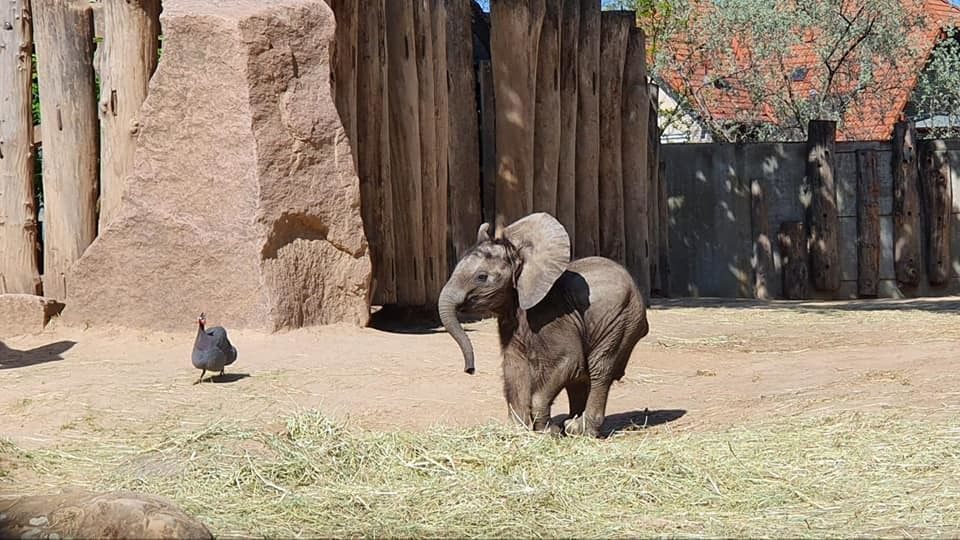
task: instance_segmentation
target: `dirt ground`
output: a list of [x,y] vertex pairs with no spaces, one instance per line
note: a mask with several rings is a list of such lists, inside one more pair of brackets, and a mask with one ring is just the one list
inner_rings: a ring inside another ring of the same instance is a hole
[[[171,334],[60,327],[55,320],[43,335],[0,340],[0,435],[24,447],[43,447],[94,434],[141,430],[152,422],[174,418],[187,428],[221,417],[266,426],[297,410],[315,408],[368,429],[422,429],[435,424],[460,425],[506,421],[494,321],[466,325],[477,350],[477,375],[463,374],[461,356],[453,340],[439,329],[386,330],[331,327],[270,335],[231,330],[240,357],[222,381],[191,385],[198,375],[189,360],[195,330],[191,318],[185,316],[183,333]],[[704,430],[780,416],[839,410],[889,408],[911,415],[956,414],[960,406],[960,370],[956,366],[960,297],[929,300],[762,304],[746,301],[655,301],[649,312],[652,332],[638,344],[624,379],[613,387],[608,408],[608,429],[643,422],[669,430]],[[566,412],[566,397],[562,394],[553,408],[555,416]],[[223,323],[210,314],[210,325]]]

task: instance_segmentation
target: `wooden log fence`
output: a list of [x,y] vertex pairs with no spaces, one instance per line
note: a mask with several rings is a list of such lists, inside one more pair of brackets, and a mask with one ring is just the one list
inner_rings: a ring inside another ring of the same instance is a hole
[[666,226],[658,236],[649,229],[666,218],[649,203],[666,199],[666,186],[650,179],[658,177],[656,110],[651,108],[642,31],[636,28],[634,12],[601,12],[599,0],[560,2],[541,0],[491,0],[489,14],[482,13],[468,0],[416,0],[412,3],[377,0],[372,6],[348,0],[330,0],[339,21],[341,9],[346,22],[342,31],[338,26],[335,49],[357,50],[356,82],[342,80],[351,73],[334,61],[334,92],[348,134],[356,124],[356,145],[364,217],[376,279],[373,303],[432,308],[452,266],[473,244],[481,221],[503,225],[537,210],[552,213],[567,227],[574,256],[606,255],[627,265],[647,297],[650,293],[651,245],[665,244]]

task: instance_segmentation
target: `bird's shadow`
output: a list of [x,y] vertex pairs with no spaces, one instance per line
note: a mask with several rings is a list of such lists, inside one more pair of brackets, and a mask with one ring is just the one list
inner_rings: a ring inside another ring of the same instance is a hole
[[[684,416],[688,412],[683,409],[674,409],[652,410],[645,409],[641,411],[637,410],[607,415],[601,429],[601,437],[608,438],[618,432],[632,432],[672,422]],[[562,414],[552,418],[551,423],[561,425],[570,415]]]
[[2,342],[0,342],[0,370],[26,367],[34,365],[56,361],[63,360],[62,354],[72,348],[78,342],[66,340],[52,343],[31,349],[25,350],[17,350],[9,348]]
[[215,374],[204,378],[201,382],[204,383],[227,384],[239,381],[250,377],[250,374],[246,373],[241,373],[231,372],[223,375]]

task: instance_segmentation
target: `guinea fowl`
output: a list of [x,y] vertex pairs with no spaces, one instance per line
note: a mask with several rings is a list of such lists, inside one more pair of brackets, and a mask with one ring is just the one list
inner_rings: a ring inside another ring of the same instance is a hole
[[206,319],[202,312],[197,319],[198,329],[192,353],[192,362],[194,367],[202,370],[201,376],[194,384],[201,383],[207,370],[214,372],[218,371],[221,377],[224,373],[224,367],[233,363],[237,357],[237,350],[229,341],[226,330],[221,326],[205,329]]

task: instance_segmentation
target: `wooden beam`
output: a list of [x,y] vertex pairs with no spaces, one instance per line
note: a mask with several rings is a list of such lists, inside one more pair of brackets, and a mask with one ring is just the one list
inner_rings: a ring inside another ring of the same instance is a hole
[[33,19],[37,54],[41,115],[45,120],[43,178],[45,215],[44,228],[44,264],[43,295],[63,301],[68,293],[64,275],[95,238],[97,229],[99,134],[96,106],[96,94],[93,64],[94,43],[92,9],[87,1],[33,0]]
[[929,282],[933,285],[945,285],[952,276],[951,260],[952,198],[950,167],[946,144],[940,140],[928,140],[921,143],[920,152],[922,168],[920,177],[923,191],[924,214],[926,218],[927,244],[927,273]]
[[768,225],[768,208],[764,186],[760,180],[754,179],[751,183],[751,225],[753,245],[754,273],[753,293],[756,299],[767,300],[771,298],[769,289],[771,281],[774,277],[773,248]]
[[624,89],[622,113],[622,144],[625,265],[645,298],[649,299],[650,287],[648,248],[648,185],[649,181],[648,146],[650,135],[648,126],[650,110],[646,79],[645,52],[645,42],[642,30],[635,27],[631,29],[626,52],[623,85]]
[[599,137],[600,121],[599,89],[600,67],[600,41],[601,21],[600,6],[598,0],[579,0],[580,12],[578,55],[578,103],[576,137],[576,187],[576,234],[574,252],[577,258],[597,255],[600,251],[599,170],[600,141]]
[[390,176],[393,193],[395,250],[405,256],[395,258],[395,271],[397,283],[397,304],[404,306],[424,306],[426,299],[424,280],[424,258],[421,149],[419,110],[419,88],[416,57],[417,53],[413,9],[412,3],[385,0],[386,14],[386,33],[389,89],[388,98],[390,141]]
[[628,11],[603,11],[601,17],[601,29],[600,52],[601,57],[600,78],[600,140],[598,193],[599,197],[599,210],[602,220],[600,227],[600,254],[619,263],[624,263],[624,229],[622,143],[623,74],[625,57],[630,28],[635,26],[635,13]]
[[358,16],[357,102],[363,104],[358,110],[357,122],[357,163],[361,194],[363,220],[370,253],[374,277],[373,303],[379,305],[395,304],[396,300],[396,279],[394,270],[395,250],[393,232],[393,196],[390,178],[389,129],[387,106],[386,61],[384,46],[385,34],[385,13],[384,0],[368,0]]
[[918,188],[917,139],[915,126],[910,122],[900,122],[895,125],[893,144],[893,186],[894,194],[893,208],[895,233],[894,240],[894,259],[896,279],[902,286],[918,286],[920,279],[921,250],[920,221],[920,204]]
[[779,238],[780,248],[782,259],[783,287],[784,297],[791,300],[807,299],[809,295],[809,278],[808,271],[809,265],[806,233],[804,223],[797,221],[791,221],[781,223]]
[[491,43],[496,105],[496,147],[497,175],[496,198],[497,226],[506,225],[530,213],[533,206],[535,87],[540,30],[545,9],[544,0],[491,0]]
[[538,51],[535,98],[533,211],[544,212],[556,216],[558,195],[558,173],[560,154],[561,120],[560,68],[560,22],[561,2],[547,2],[541,27]]
[[578,54],[580,15],[580,8],[577,1],[562,2],[560,29],[560,151],[558,167],[557,195],[557,218],[565,227],[570,238],[572,252],[576,244],[576,185],[577,126],[578,104]]
[[858,222],[858,295],[869,297],[877,296],[878,292],[881,253],[880,252],[880,188],[877,152],[870,150],[857,150],[858,192],[857,214]]
[[825,291],[835,291],[840,288],[841,272],[839,257],[839,215],[837,205],[834,162],[836,123],[832,121],[813,120],[808,125],[806,174],[812,190],[812,199],[809,224],[810,234],[810,255],[812,267],[812,279],[815,288]]
[[[495,89],[493,81],[493,69],[490,61],[483,60],[478,63],[478,73],[480,93],[480,115],[482,190],[482,214],[483,222],[493,224],[496,219],[496,188],[497,182]],[[471,246],[476,237],[476,231],[472,231],[471,240]]]
[[139,133],[139,111],[147,95],[148,85],[158,63],[160,0],[102,0],[103,40],[98,51],[100,82],[99,116],[101,133],[100,160],[100,202],[99,225],[101,231],[116,216],[128,175],[132,173],[137,140]]
[[336,18],[335,36],[330,48],[331,86],[335,104],[350,145],[355,168],[357,164],[356,136],[357,132],[357,113],[356,72],[357,66],[358,20],[359,0],[327,0]]
[[0,7],[0,28],[7,46],[0,47],[0,80],[5,80],[4,95],[0,102],[0,283],[0,293],[40,294],[40,279],[38,265],[38,234],[34,188],[34,171],[35,165],[33,143],[35,133],[32,122],[32,68],[31,53],[33,46],[29,0],[15,0]]
[[[449,115],[447,135],[448,142],[449,224],[448,269],[452,270],[453,266],[475,242],[477,230],[482,220],[481,207],[480,144],[478,130],[478,118],[476,94],[476,77],[473,58],[473,38],[471,24],[471,0],[446,0],[446,32],[447,80],[449,85],[448,104]],[[494,128],[491,124],[489,130],[492,137]]]

